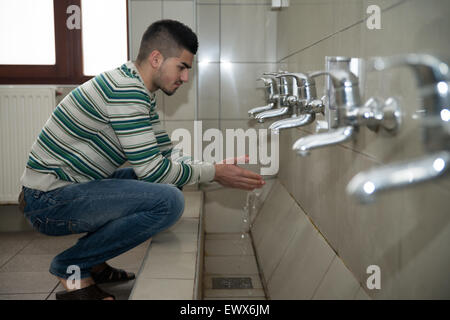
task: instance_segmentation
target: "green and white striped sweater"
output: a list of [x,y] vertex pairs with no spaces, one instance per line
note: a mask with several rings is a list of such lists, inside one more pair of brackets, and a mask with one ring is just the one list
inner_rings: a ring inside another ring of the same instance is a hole
[[120,166],[128,160],[140,180],[157,183],[163,183],[181,186],[198,182],[210,182],[214,177],[215,171],[212,163],[193,163],[172,151],[172,144],[166,132],[162,127],[156,109],[155,95],[149,92],[145,86],[133,62],[130,61],[120,67],[99,75],[73,90],[56,108],[42,130],[32,147],[24,173],[21,179],[22,185],[30,188],[47,191],[73,183],[78,183],[107,178]]

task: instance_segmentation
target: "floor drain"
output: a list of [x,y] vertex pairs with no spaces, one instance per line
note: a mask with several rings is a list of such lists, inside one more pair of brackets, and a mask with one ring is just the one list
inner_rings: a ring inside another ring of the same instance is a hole
[[212,278],[212,288],[215,289],[253,289],[252,282],[250,277],[214,277],[216,278]]

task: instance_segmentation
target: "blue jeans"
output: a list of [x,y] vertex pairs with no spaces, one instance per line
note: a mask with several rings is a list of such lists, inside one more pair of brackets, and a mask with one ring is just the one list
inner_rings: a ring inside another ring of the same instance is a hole
[[107,179],[74,184],[45,192],[24,187],[24,196],[26,204],[24,214],[35,230],[47,235],[54,236],[82,233],[87,233],[78,240],[76,244],[56,256],[51,263],[49,271],[54,275],[66,279],[70,276],[67,269],[71,264],[80,267],[81,278],[91,277],[90,269],[94,266],[102,263],[131,249],[174,224],[182,215],[184,208],[184,198],[182,192],[174,186],[140,181],[137,178],[132,168],[117,169],[112,176]]

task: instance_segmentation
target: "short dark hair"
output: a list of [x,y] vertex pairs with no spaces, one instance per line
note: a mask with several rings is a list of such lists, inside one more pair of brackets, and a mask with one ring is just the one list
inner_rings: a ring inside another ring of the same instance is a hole
[[164,58],[178,56],[183,48],[189,51],[193,54],[196,54],[198,47],[198,42],[196,34],[186,25],[178,21],[168,19],[164,19],[152,23],[143,34],[137,59],[138,63],[144,61],[152,51],[156,50],[160,51]]

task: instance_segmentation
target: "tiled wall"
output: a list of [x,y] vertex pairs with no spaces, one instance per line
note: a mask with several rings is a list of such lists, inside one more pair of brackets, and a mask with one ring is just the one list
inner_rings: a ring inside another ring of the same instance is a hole
[[[261,126],[247,119],[247,109],[265,104],[261,85],[255,82],[262,72],[283,69],[291,71],[304,72],[324,69],[325,56],[345,56],[364,57],[412,52],[449,55],[450,44],[448,40],[450,1],[443,0],[291,0],[289,8],[278,11],[271,11],[270,1],[246,0],[200,0],[172,1],[130,0],[130,44],[132,59],[136,55],[142,33],[150,23],[163,17],[176,18],[192,26],[199,36],[200,47],[191,81],[183,86],[176,95],[169,97],[159,94],[158,99],[162,117],[169,132],[181,127],[193,130],[193,120],[203,120],[203,128],[267,128],[268,122]],[[396,137],[390,137],[362,128],[355,141],[314,151],[308,158],[300,158],[291,151],[292,144],[299,138],[314,132],[315,125],[282,131],[280,137],[280,183],[294,199],[294,205],[309,218],[305,220],[317,231],[318,239],[323,239],[333,251],[331,260],[326,262],[328,271],[320,281],[321,288],[314,288],[316,297],[327,296],[322,291],[333,287],[333,279],[339,279],[342,270],[348,270],[366,292],[357,291],[356,297],[367,294],[372,298],[450,298],[450,279],[447,275],[450,265],[450,254],[446,247],[450,240],[449,207],[450,183],[448,179],[390,192],[379,196],[374,204],[362,206],[346,196],[345,188],[350,179],[359,172],[381,164],[410,159],[424,154],[418,120],[413,117],[420,104],[415,81],[410,70],[400,68],[389,72],[367,74],[364,86],[365,98],[375,95],[385,98],[395,96],[400,98],[404,113],[402,129]],[[369,30],[366,26],[366,8],[372,4],[381,6],[381,30]],[[284,250],[294,265],[320,269],[319,263],[302,264],[301,257],[295,257],[296,244],[303,240],[292,237]],[[381,290],[368,290],[365,285],[368,277],[367,267],[371,265],[378,265],[381,271]],[[302,268],[290,268],[287,264],[285,271],[293,271],[292,277],[301,277]],[[317,81],[319,92],[323,89],[323,79]],[[208,203],[215,200],[207,195],[204,200]],[[237,198],[246,198],[241,193]]]
[[140,39],[146,27],[153,22],[162,18],[174,18],[187,24],[197,33],[199,40],[199,51],[195,58],[194,70],[190,74],[190,81],[179,89],[175,95],[169,97],[159,92],[157,96],[161,118],[164,122],[169,135],[177,128],[184,128],[189,130],[193,139],[194,120],[202,120],[203,131],[212,128],[222,129],[224,134],[226,128],[244,128],[255,127],[257,123],[249,121],[246,111],[253,107],[265,104],[262,84],[255,81],[264,71],[275,71],[277,67],[276,55],[277,11],[271,11],[270,1],[194,0],[175,1],[129,0],[130,18],[130,53],[132,60],[136,57],[139,47]]
[[[191,0],[178,1],[164,0],[129,0],[129,10],[130,22],[129,26],[130,40],[130,59],[135,60],[137,56],[142,35],[148,26],[155,21],[162,19],[174,19],[182,22],[191,28],[196,32],[196,22],[195,1]],[[170,135],[173,130],[177,128],[184,128],[189,130],[193,130],[193,122],[196,118],[197,106],[197,74],[196,65],[190,75],[189,82],[180,87],[176,94],[170,97],[165,95],[160,91],[157,92],[157,100],[160,118],[165,125]]]
[[[379,165],[402,160],[409,160],[424,154],[419,123],[414,114],[421,106],[414,77],[411,71],[404,68],[399,68],[388,72],[367,74],[364,88],[366,97],[377,95],[381,97],[399,96],[403,110],[403,124],[398,136],[391,137],[362,128],[355,141],[313,151],[309,157],[303,158],[296,156],[291,150],[292,144],[299,138],[314,132],[315,124],[303,128],[283,131],[280,136],[280,166],[279,179],[346,266],[358,280],[370,297],[376,299],[450,298],[450,253],[447,247],[450,240],[450,182],[448,178],[404,189],[395,190],[379,196],[374,204],[361,206],[346,195],[345,188],[350,179],[359,172]],[[287,64],[288,71],[305,72],[324,69],[325,56],[339,56],[368,57],[376,55],[384,56],[401,53],[420,52],[448,56],[450,52],[450,42],[448,42],[450,2],[446,0],[392,0],[388,1],[368,0],[290,0],[290,7],[281,11],[278,16],[277,35],[277,62]],[[373,3],[382,7],[381,20],[381,30],[369,30],[364,20],[367,7]],[[381,271],[381,289],[370,290],[365,286],[368,276],[367,267],[371,265],[378,265]],[[323,88],[323,79],[319,83],[319,93]]]

